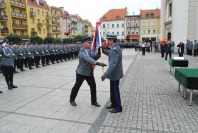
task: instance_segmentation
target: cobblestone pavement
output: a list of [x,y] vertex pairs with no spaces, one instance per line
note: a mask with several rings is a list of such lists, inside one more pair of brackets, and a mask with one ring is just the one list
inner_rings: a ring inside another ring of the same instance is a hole
[[[123,109],[122,113],[113,114],[109,113],[107,109],[103,108],[94,125],[90,128],[89,132],[112,133],[116,132],[129,133],[152,133],[159,132],[166,133],[174,132],[185,133],[198,132],[198,92],[194,92],[193,102],[193,106],[189,106],[189,93],[186,100],[182,98],[182,92],[177,91],[178,87],[178,83],[174,77],[174,75],[170,72],[170,68],[167,61],[160,57],[160,53],[146,53],[146,56],[142,56],[140,52],[139,52],[134,61],[125,75],[125,77],[122,81],[121,90],[121,97]],[[198,67],[198,57],[185,56],[190,62],[189,67]],[[172,56],[178,56],[177,54]],[[108,101],[107,105],[110,103]]]

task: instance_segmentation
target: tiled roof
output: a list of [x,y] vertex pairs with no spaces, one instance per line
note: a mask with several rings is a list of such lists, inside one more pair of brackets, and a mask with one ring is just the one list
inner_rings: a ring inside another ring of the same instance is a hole
[[49,10],[49,7],[46,1],[44,0],[38,0],[39,1],[39,5],[36,1],[36,0],[35,0],[32,2],[31,0],[27,0],[27,4],[28,6],[32,6],[38,8],[44,9],[45,10]]
[[140,18],[160,18],[160,9],[151,9],[149,10],[140,10]]
[[81,17],[79,16],[77,16],[77,22],[81,22],[82,24],[83,21]]
[[100,20],[105,20],[109,21],[114,20],[124,20],[126,15],[127,15],[127,8],[124,8],[120,9],[112,9],[110,10],[101,17]]

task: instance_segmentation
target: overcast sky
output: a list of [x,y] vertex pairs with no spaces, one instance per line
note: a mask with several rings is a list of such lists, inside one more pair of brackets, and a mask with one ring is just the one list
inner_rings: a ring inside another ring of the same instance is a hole
[[89,19],[93,26],[95,27],[95,22],[107,12],[108,10],[113,9],[123,8],[127,7],[128,9],[128,15],[133,15],[133,12],[135,12],[135,15],[139,14],[140,9],[152,9],[159,8],[161,7],[160,2],[161,4],[161,0],[46,0],[49,5],[51,6],[62,7],[71,14],[79,14],[82,18],[83,19]]

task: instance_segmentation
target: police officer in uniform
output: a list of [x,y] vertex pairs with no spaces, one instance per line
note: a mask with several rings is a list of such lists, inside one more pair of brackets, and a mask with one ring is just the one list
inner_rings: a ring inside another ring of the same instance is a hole
[[100,106],[97,101],[96,94],[96,85],[93,72],[93,65],[106,66],[106,64],[94,61],[100,58],[100,53],[99,51],[97,55],[94,55],[93,51],[91,49],[92,40],[94,40],[90,37],[83,39],[83,43],[84,47],[80,50],[79,55],[79,63],[76,72],[76,81],[74,86],[72,89],[70,96],[70,102],[72,106],[77,106],[77,104],[75,102],[76,97],[79,90],[84,80],[86,80],[89,86],[90,86],[91,96],[91,104],[97,107],[101,107]]
[[110,93],[111,105],[106,107],[108,109],[113,109],[109,112],[113,113],[122,112],[121,100],[120,98],[119,85],[119,81],[123,76],[122,56],[122,51],[120,47],[117,42],[117,36],[113,34],[107,34],[106,37],[107,35],[108,42],[111,48],[110,50],[109,50],[102,48],[103,53],[109,57],[109,66],[108,68],[102,77],[101,78],[103,82],[106,78],[110,80]]
[[3,54],[3,58],[1,62],[1,64],[5,78],[6,82],[8,86],[8,89],[11,90],[14,88],[16,88],[18,87],[14,85],[13,82],[13,71],[14,61],[15,53],[14,55],[13,51],[11,47],[13,46],[11,45],[10,45],[9,41],[6,45],[6,43],[3,44],[4,47],[2,48]]

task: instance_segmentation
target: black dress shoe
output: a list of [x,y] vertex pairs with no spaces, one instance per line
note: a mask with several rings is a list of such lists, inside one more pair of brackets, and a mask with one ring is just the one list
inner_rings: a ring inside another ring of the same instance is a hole
[[113,108],[112,103],[111,105],[106,107],[106,109],[112,109]]
[[18,73],[18,71],[14,71],[14,73]]
[[26,71],[23,69],[19,70],[22,71]]
[[13,88],[19,88],[17,86],[13,85],[10,86]]
[[96,102],[94,103],[91,104],[97,107],[100,107],[102,105],[100,105]]
[[3,93],[1,90],[0,93]]
[[71,105],[73,106],[77,106],[77,105],[74,101],[70,101]]
[[10,86],[8,86],[8,90],[12,90],[13,88]]
[[123,112],[121,111],[123,110],[118,111],[114,108],[108,112],[113,113]]
[[34,69],[32,68],[32,67],[28,69],[30,70]]

